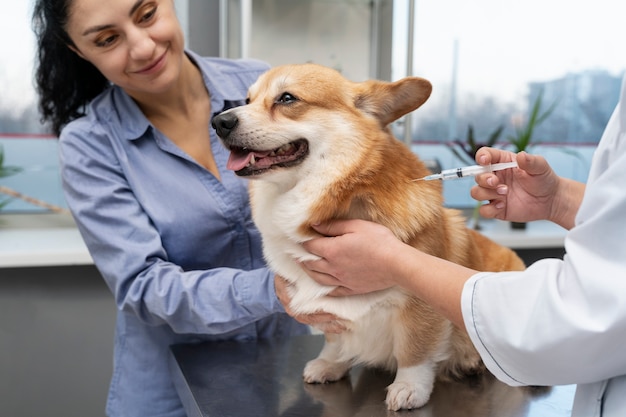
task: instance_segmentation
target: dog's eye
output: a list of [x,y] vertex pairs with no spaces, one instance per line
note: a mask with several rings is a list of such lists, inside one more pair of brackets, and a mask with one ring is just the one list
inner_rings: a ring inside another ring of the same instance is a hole
[[278,98],[277,103],[285,104],[289,104],[298,100],[297,99],[294,95],[290,94],[292,93],[285,92]]
[[245,99],[245,103],[246,105],[250,104],[250,98],[249,97]]

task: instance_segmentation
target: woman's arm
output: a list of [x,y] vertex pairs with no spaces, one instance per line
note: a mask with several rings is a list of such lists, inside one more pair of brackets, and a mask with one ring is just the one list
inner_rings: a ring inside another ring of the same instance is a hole
[[[156,161],[160,153],[145,154],[153,143],[143,144],[144,161],[155,169],[150,175],[142,173],[137,161],[123,168],[111,144],[105,135],[97,136],[90,125],[77,132],[75,124],[60,139],[63,182],[67,200],[78,226],[100,272],[112,291],[119,309],[133,312],[148,325],[160,325],[166,323],[178,333],[219,334],[233,331],[275,313],[284,311],[275,294],[272,273],[264,266],[260,252],[260,243],[253,244],[245,236],[240,223],[239,231],[233,231],[228,223],[219,223],[214,209],[209,206],[210,194],[192,184],[195,177],[190,176],[184,188],[179,185],[181,175],[191,175],[180,171],[179,165],[167,165],[169,157]],[[157,221],[169,228],[168,243],[156,225]],[[163,185],[158,170],[171,177],[172,184]],[[236,263],[235,258],[246,259],[247,267]],[[134,189],[129,182],[130,177],[135,184]],[[237,254],[234,245],[242,252]]]

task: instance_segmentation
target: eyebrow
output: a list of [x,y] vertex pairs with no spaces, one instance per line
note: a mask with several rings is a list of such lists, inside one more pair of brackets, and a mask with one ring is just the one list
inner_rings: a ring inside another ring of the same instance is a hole
[[[94,26],[85,30],[82,34],[84,36],[88,35],[92,33],[108,29],[114,26],[110,24],[95,26]],[[129,13],[130,18],[134,14],[144,1],[145,0],[137,0],[131,8],[129,12]]]

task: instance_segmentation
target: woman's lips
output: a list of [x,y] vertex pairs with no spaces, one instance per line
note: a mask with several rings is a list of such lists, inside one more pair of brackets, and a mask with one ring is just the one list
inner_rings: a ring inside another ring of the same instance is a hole
[[137,71],[135,71],[135,73],[143,75],[148,75],[156,72],[160,70],[163,66],[165,62],[166,51],[155,61],[147,66]]

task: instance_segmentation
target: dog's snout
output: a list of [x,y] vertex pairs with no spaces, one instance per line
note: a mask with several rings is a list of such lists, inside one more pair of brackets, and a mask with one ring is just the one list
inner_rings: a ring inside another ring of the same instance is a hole
[[230,133],[238,124],[238,119],[236,115],[232,112],[225,112],[217,115],[213,117],[212,122],[212,126],[216,131],[218,135],[222,138],[226,138]]

